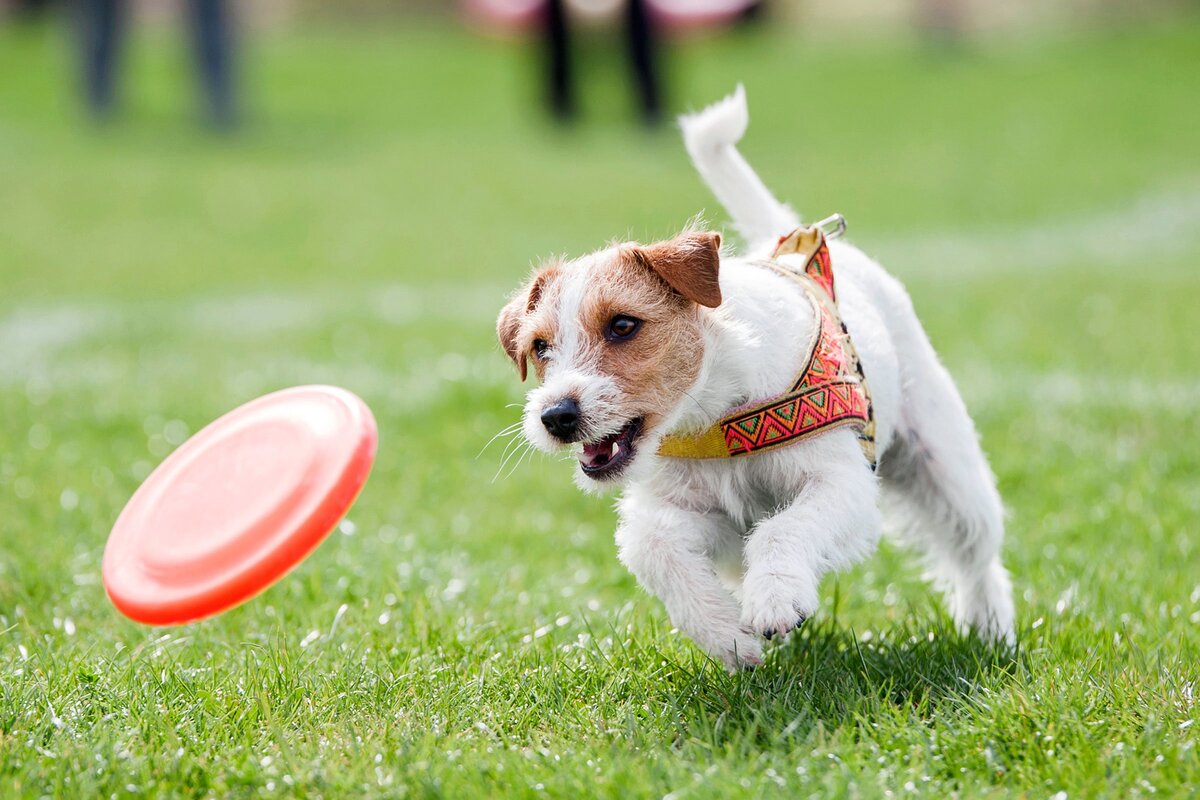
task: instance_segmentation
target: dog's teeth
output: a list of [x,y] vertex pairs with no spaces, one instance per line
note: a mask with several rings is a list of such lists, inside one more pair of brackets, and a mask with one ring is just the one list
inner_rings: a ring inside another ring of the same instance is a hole
[[621,451],[621,447],[619,443],[614,443],[612,448],[612,452],[610,458],[615,458]]

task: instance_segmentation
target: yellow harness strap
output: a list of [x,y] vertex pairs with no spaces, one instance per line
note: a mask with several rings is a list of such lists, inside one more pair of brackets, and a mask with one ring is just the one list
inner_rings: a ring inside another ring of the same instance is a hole
[[[869,390],[858,355],[837,307],[833,270],[822,224],[798,228],[780,240],[770,260],[755,263],[800,283],[820,322],[809,346],[803,370],[789,391],[778,397],[736,408],[707,429],[693,434],[670,434],[663,439],[658,452],[665,457],[700,459],[737,457],[795,443],[836,427],[857,426],[860,445],[873,470],[876,464],[874,415]],[[792,254],[805,257],[804,269],[797,271],[778,263],[779,256]],[[840,216],[831,218],[839,224],[838,234],[845,226]]]

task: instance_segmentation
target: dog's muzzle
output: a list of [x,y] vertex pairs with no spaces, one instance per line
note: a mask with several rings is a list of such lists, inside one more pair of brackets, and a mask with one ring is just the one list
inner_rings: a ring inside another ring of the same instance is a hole
[[571,398],[566,398],[542,410],[540,417],[542,424],[551,435],[565,443],[573,442],[578,434],[580,411],[577,401]]

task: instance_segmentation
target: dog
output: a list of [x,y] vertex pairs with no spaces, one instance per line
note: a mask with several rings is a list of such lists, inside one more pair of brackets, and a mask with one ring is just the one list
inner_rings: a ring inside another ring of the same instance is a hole
[[[944,593],[957,626],[996,644],[1013,642],[1011,581],[999,558],[1004,529],[1002,501],[965,404],[929,341],[901,284],[862,252],[844,241],[829,241],[824,251],[836,283],[836,305],[815,302],[806,287],[783,272],[806,269],[803,255],[779,253],[780,241],[801,227],[797,215],[774,197],[736,149],[750,118],[740,85],[733,95],[680,121],[685,145],[695,166],[749,245],[745,257],[734,257],[722,249],[722,236],[694,224],[670,240],[649,244],[617,243],[583,257],[542,264],[503,308],[496,324],[501,344],[524,381],[530,364],[541,384],[526,395],[521,431],[530,444],[547,453],[573,448],[578,459],[576,483],[589,492],[619,487],[618,556],[646,589],[662,600],[673,624],[711,656],[733,669],[761,664],[765,639],[783,637],[817,611],[821,576],[850,567],[874,551],[887,517],[890,528],[922,556],[929,577]],[[799,440],[732,458],[674,457],[664,443],[709,430],[734,411],[786,394],[822,330],[824,307],[843,324],[844,337],[847,371],[840,385],[866,399],[869,412]],[[869,421],[877,470],[863,439]]]

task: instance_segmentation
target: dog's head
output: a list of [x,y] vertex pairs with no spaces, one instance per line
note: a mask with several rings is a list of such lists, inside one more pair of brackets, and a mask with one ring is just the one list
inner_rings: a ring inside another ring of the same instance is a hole
[[540,268],[501,312],[498,321],[498,337],[524,380],[531,362],[541,385],[529,392],[524,412],[523,434],[535,447],[548,452],[570,446],[577,447],[582,486],[591,487],[618,479],[662,437],[662,428],[698,377],[704,351],[701,307],[717,307],[722,300],[718,278],[720,235],[715,233],[684,232],[674,239],[650,245],[624,243],[572,261],[557,262]]

